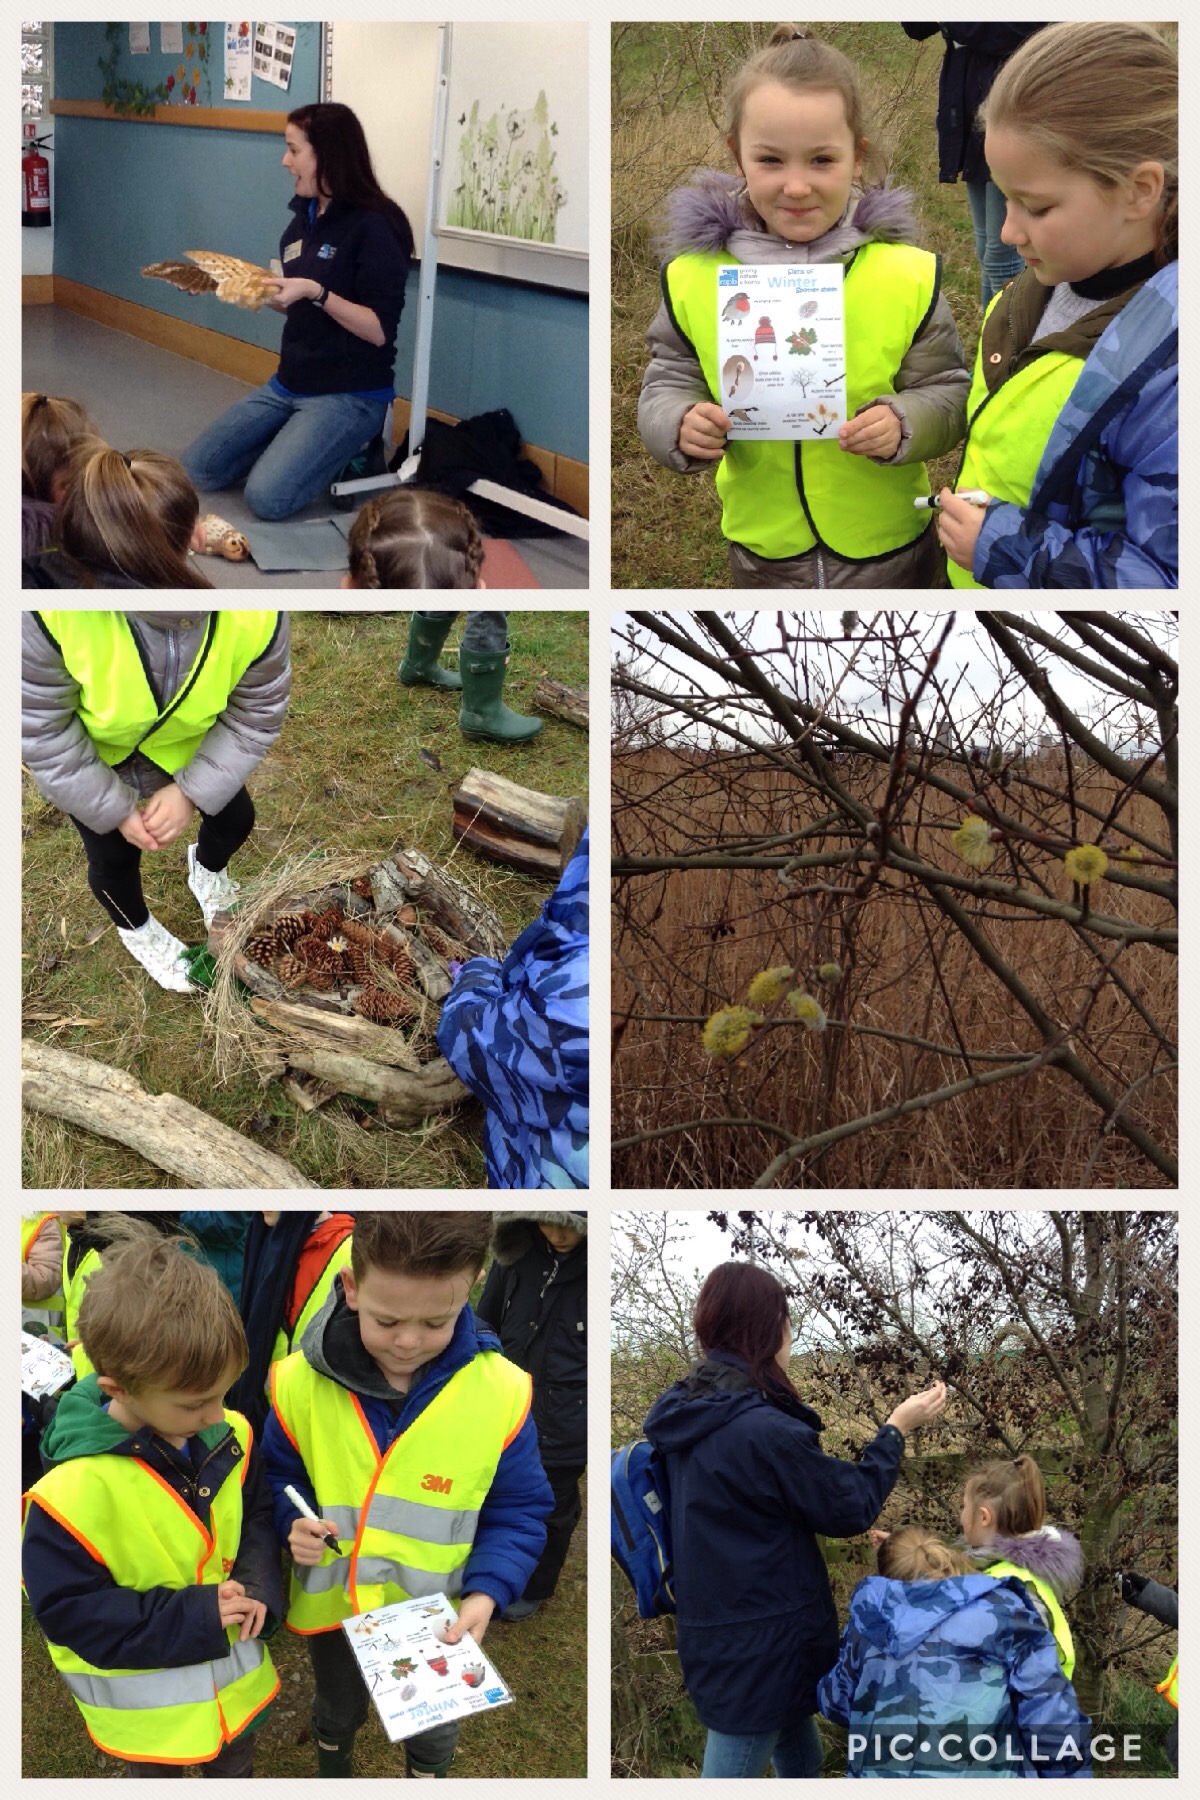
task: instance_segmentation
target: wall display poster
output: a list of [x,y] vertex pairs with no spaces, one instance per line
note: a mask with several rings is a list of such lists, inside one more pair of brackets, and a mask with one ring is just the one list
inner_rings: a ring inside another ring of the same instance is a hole
[[846,418],[844,272],[840,264],[814,265],[720,265],[717,270],[716,306],[720,381],[719,403],[731,422],[729,440],[818,440],[831,433],[833,441]]
[[224,25],[224,71],[223,94],[227,101],[248,103],[251,98],[252,58],[252,34],[251,21],[229,21]]
[[129,48],[131,55],[148,54],[151,48],[150,39],[150,22],[130,22],[128,29],[129,33]]
[[295,48],[296,33],[292,28],[278,23],[256,22],[254,26],[253,57],[253,74],[285,90],[289,87]]
[[511,1703],[514,1696],[470,1633],[454,1645],[443,1642],[445,1630],[457,1617],[445,1594],[439,1594],[388,1605],[343,1621],[343,1627],[389,1740],[400,1741],[439,1724]]
[[183,23],[179,22],[164,22],[160,24],[160,50],[162,54],[181,55],[183,50]]

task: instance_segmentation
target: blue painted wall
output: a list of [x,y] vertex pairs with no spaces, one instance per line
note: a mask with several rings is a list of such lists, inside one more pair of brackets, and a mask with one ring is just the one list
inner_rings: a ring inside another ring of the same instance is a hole
[[[55,197],[54,271],[60,276],[265,348],[277,350],[283,322],[275,313],[250,313],[195,298],[139,275],[141,266],[196,248],[216,249],[262,264],[277,254],[293,189],[281,167],[282,137],[140,123],[58,117],[54,129]],[[429,404],[458,418],[507,406],[528,443],[587,461],[588,306],[585,298],[443,269],[437,282]],[[97,64],[109,49],[102,24],[56,23],[55,84],[59,99],[98,99],[103,82]],[[292,83],[287,93],[254,79],[251,106],[289,109],[319,97],[319,27],[299,23]],[[396,392],[410,396],[417,294],[414,271],[397,338]],[[160,56],[157,23],[153,23],[150,56],[131,57],[124,47],[118,73],[151,86],[176,67],[181,58]],[[211,24],[213,103],[239,109],[218,99],[223,65],[223,25]]]

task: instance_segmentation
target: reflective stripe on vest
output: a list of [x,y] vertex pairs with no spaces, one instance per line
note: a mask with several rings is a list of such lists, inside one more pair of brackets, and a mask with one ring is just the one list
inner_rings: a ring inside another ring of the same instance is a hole
[[1161,1693],[1171,1706],[1178,1710],[1178,1655],[1172,1663],[1164,1681],[1156,1686],[1156,1692]]
[[[87,1282],[101,1266],[101,1256],[97,1250],[89,1249],[78,1263],[73,1274],[68,1276],[68,1263],[70,1244],[68,1239],[64,1242],[63,1263],[64,1329],[67,1342],[78,1338],[78,1318]],[[69,1353],[78,1380],[82,1379],[93,1372],[93,1366],[80,1343]]]
[[993,1577],[1014,1576],[1028,1587],[1032,1588],[1045,1607],[1050,1617],[1050,1628],[1054,1637],[1061,1667],[1067,1680],[1072,1678],[1075,1662],[1072,1634],[1060,1601],[1051,1586],[1042,1578],[1035,1575],[1028,1569],[1007,1561],[989,1564],[986,1572]]
[[[155,1588],[180,1589],[223,1582],[236,1562],[242,1527],[242,1488],[253,1433],[241,1414],[225,1412],[238,1444],[239,1459],[212,1500],[208,1529],[169,1485],[136,1456],[108,1454],[74,1458],[56,1467],[29,1491],[28,1504],[38,1504],[108,1569],[116,1586],[142,1592]],[[227,1652],[220,1658],[167,1669],[105,1669],[89,1662],[64,1645],[48,1644],[50,1655],[79,1706],[90,1736],[106,1753],[133,1761],[191,1764],[211,1761],[273,1699],[279,1684],[262,1640],[237,1641],[238,1626],[229,1626]]]
[[[840,557],[865,561],[896,552],[916,540],[928,526],[929,514],[914,508],[912,500],[930,492],[924,463],[884,467],[865,457],[842,453],[834,440],[803,441],[733,441],[717,467],[716,484],[723,503],[722,531],[727,538],[766,558],[781,559],[806,553],[820,542]],[[844,285],[847,399],[848,418],[860,407],[892,394],[902,360],[933,309],[940,286],[940,259],[910,246],[872,243],[860,248],[847,267]],[[717,267],[737,260],[726,254],[689,254],[673,259],[663,271],[664,291],[673,319],[697,357],[711,394],[722,404],[718,352]]]
[[[335,1246],[303,1305],[294,1325],[289,1332],[286,1324],[281,1325],[272,1350],[271,1364],[281,1360],[298,1347],[308,1325],[325,1304],[337,1275],[350,1261],[353,1231],[348,1231],[346,1237]],[[269,1393],[269,1369],[268,1379],[264,1386]]]
[[[981,490],[995,498],[1027,508],[1032,494],[1034,481],[1052,430],[1080,375],[1083,359],[1058,351],[1047,351],[1009,377],[990,395],[983,373],[983,343],[981,334],[968,404],[968,428],[961,467],[955,488]],[[961,588],[981,588],[971,575],[947,558],[950,585]]]
[[481,1352],[452,1376],[417,1417],[395,1438],[382,1459],[358,1398],[313,1370],[299,1351],[272,1367],[272,1403],[281,1425],[303,1460],[322,1515],[336,1525],[342,1555],[326,1550],[319,1565],[293,1568],[287,1623],[294,1632],[311,1633],[334,1629],[343,1619],[391,1602],[443,1592],[453,1598],[462,1592],[463,1571],[478,1527],[478,1518],[504,1448],[521,1428],[530,1406],[531,1378],[496,1352]]
[[58,647],[79,691],[74,710],[103,762],[114,766],[139,749],[172,775],[190,762],[248,668],[267,650],[278,628],[279,614],[274,611],[226,611],[209,613],[195,661],[173,698],[162,708],[154,695],[132,627],[121,612],[39,612],[39,616]]

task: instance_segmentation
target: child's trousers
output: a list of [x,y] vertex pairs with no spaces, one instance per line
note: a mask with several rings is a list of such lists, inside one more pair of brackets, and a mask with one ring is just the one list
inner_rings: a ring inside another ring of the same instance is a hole
[[[306,1638],[314,1676],[315,1690],[311,1713],[314,1737],[338,1742],[349,1738],[365,1723],[369,1710],[369,1697],[356,1660],[343,1631],[339,1630],[315,1633]],[[453,1721],[404,1740],[404,1748],[413,1761],[425,1767],[437,1767],[451,1759],[459,1734],[459,1722]]]
[[[199,1766],[202,1776],[208,1778],[235,1778],[252,1776],[255,1746],[255,1732],[250,1729],[233,1742],[224,1746],[215,1759]],[[177,1764],[139,1763],[126,1763],[125,1772],[128,1778],[180,1778],[184,1773],[184,1768]]]
[[[507,613],[503,611],[468,611],[462,643],[462,649],[483,654],[493,654],[503,652],[507,647]],[[421,610],[417,616],[439,622],[445,620],[448,614],[444,611]],[[450,613],[451,620],[458,615]]]
[[[88,885],[117,927],[136,930],[149,919],[140,874],[142,851],[127,841],[118,830],[98,834],[72,816],[72,821],[84,842],[88,860]],[[224,869],[232,856],[248,839],[255,823],[255,808],[244,785],[218,813],[202,814],[197,844],[198,862],[212,873]],[[136,798],[130,790],[131,812]]]

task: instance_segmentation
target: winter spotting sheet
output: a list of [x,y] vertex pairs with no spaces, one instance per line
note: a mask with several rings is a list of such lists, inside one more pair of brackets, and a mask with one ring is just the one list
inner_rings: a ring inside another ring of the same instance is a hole
[[455,1622],[456,1614],[444,1593],[431,1596],[388,1605],[343,1621],[343,1627],[358,1662],[365,1683],[390,1740],[399,1741],[444,1722],[487,1711],[512,1702],[512,1693],[469,1633],[456,1645],[443,1642],[444,1629]]
[[845,338],[842,265],[719,265],[717,272],[717,317],[720,384],[719,403],[730,420],[729,441],[836,439],[838,428],[846,421]]

